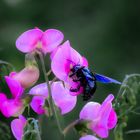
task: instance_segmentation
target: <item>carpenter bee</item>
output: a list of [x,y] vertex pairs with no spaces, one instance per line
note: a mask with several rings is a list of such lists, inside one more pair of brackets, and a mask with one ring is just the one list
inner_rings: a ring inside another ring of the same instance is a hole
[[103,83],[109,83],[122,84],[116,80],[113,79],[96,73],[92,73],[88,68],[84,66],[80,66],[79,64],[76,65],[71,68],[71,74],[68,76],[75,82],[79,82],[79,84],[76,88],[72,88],[71,86],[70,91],[73,92],[78,92],[82,86],[83,90],[83,100],[86,101],[90,99],[93,95],[95,92],[97,87],[97,83],[96,83],[97,81]]

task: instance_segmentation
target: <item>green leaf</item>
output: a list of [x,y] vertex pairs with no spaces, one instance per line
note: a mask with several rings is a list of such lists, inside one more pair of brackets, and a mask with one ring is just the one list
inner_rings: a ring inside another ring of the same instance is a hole
[[41,138],[40,133],[41,135],[40,129],[38,124],[38,120],[36,120],[33,118],[29,118],[27,121],[27,123],[24,129],[24,134],[22,138],[24,140],[41,140]]
[[11,138],[10,130],[9,126],[5,123],[0,121],[0,139],[3,140],[10,140]]
[[140,91],[140,74],[130,74],[132,75],[127,75],[122,83],[122,84],[119,91],[118,95],[115,101],[115,104],[112,106],[114,106],[118,116],[118,123],[114,131],[115,139],[116,140],[123,140],[123,130],[127,125],[128,119],[128,115],[129,113],[134,111],[134,107],[136,106],[137,102],[137,95]]

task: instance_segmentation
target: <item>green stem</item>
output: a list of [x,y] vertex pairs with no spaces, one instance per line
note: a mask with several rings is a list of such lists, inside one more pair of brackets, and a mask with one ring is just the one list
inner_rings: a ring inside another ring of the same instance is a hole
[[52,105],[53,107],[53,103],[51,93],[51,89],[49,83],[49,81],[46,70],[44,60],[42,53],[38,52],[40,59],[41,63],[44,76],[44,78],[48,88],[48,92],[49,96],[48,103],[50,108],[49,111],[49,115],[52,113],[50,112],[54,113],[52,111],[54,110],[51,108],[53,108]]
[[76,120],[68,125],[63,131],[63,134],[66,135],[69,130],[73,128],[74,128],[74,127],[79,121],[79,119]]
[[60,123],[57,115],[57,110],[56,112],[55,106],[53,102],[52,96],[50,95],[52,95],[51,90],[51,89],[48,77],[45,66],[44,59],[42,53],[38,52],[41,62],[42,68],[44,75],[45,80],[48,88],[49,99],[48,102],[50,106],[52,112],[55,116],[56,122],[60,133],[63,137],[64,139],[64,137]]

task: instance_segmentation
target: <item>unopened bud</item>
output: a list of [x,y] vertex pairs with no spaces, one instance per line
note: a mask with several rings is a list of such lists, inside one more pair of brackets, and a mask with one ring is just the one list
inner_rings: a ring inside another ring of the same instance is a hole
[[22,70],[20,72],[16,73],[13,75],[12,76],[13,78],[19,82],[20,82],[21,86],[24,88],[28,88],[35,84],[37,81],[39,77],[39,69],[35,66],[30,66],[26,67]]

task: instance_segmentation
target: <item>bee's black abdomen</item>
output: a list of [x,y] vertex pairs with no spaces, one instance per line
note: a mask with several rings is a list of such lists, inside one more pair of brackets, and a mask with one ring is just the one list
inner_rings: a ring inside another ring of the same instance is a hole
[[96,82],[94,80],[94,87],[92,88],[88,86],[84,89],[83,96],[83,100],[85,101],[89,101],[87,100],[91,99],[94,94],[96,90]]

